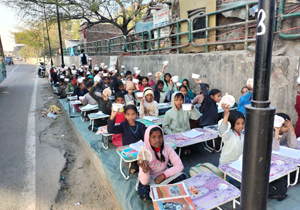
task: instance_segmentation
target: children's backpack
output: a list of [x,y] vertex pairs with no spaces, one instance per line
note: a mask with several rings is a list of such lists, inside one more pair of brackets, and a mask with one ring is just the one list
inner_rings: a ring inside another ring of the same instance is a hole
[[200,163],[195,166],[190,168],[190,169],[189,173],[191,177],[196,176],[196,175],[204,172],[208,172],[213,173],[223,179],[224,177],[224,173],[218,168],[212,164],[210,163]]
[[268,198],[271,199],[278,199],[276,200],[281,201],[288,197],[287,192],[287,178],[285,177],[283,177],[270,183],[269,184],[269,189]]

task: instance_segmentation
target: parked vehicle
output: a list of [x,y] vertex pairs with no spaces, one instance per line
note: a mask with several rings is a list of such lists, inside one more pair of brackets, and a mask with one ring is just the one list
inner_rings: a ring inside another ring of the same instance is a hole
[[5,57],[5,65],[14,65],[14,63],[12,57],[7,57],[9,56]]
[[44,62],[40,62],[40,64],[37,68],[37,73],[40,78],[44,78],[46,75],[45,76],[46,72],[45,63]]

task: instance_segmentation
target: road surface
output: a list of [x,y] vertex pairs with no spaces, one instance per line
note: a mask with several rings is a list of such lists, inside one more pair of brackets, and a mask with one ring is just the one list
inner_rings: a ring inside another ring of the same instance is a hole
[[7,72],[8,78],[3,81],[0,85],[0,110],[1,115],[0,128],[0,210],[14,209],[19,210],[23,209],[27,210],[44,209],[74,209],[77,202],[81,202],[84,209],[114,209],[114,205],[111,199],[106,193],[97,177],[98,176],[83,152],[82,152],[76,137],[65,117],[61,116],[56,120],[41,116],[42,109],[48,109],[50,105],[55,104],[59,106],[58,100],[53,97],[53,91],[46,78],[38,78],[35,71],[36,66],[20,62],[16,62],[14,66],[7,66]]
[[41,93],[42,87],[47,80],[36,77],[35,66],[16,62],[16,65],[7,67],[7,72],[8,78],[3,81],[0,85],[0,108],[1,112],[0,131],[0,172],[1,176],[0,183],[0,209],[42,209],[42,205],[50,206],[49,204],[55,197],[60,186],[58,181],[60,176],[60,172],[65,164],[65,160],[60,151],[45,144],[38,143],[39,131],[45,127],[47,123],[39,123],[39,115],[35,110],[43,106],[43,100],[41,100]]

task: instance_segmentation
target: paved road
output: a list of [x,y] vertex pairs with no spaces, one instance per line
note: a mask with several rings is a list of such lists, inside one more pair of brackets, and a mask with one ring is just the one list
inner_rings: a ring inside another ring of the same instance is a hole
[[47,83],[47,79],[42,79],[37,77],[35,72],[36,66],[23,63],[16,63],[15,66],[7,66],[8,78],[0,84],[0,175],[0,209],[28,209],[32,210],[37,209],[49,209],[55,198],[60,187],[58,181],[60,177],[60,172],[65,164],[65,160],[61,151],[39,142],[39,133],[47,127],[49,123],[41,120],[36,109],[42,109],[44,104],[43,99],[43,88]]

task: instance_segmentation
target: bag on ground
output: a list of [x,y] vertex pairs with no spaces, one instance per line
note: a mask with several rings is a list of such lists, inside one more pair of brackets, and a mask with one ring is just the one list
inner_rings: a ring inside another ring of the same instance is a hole
[[189,173],[191,177],[196,176],[196,175],[204,172],[208,172],[213,173],[223,179],[224,177],[224,175],[222,171],[217,167],[210,163],[200,163],[195,166],[190,168],[190,169]]

